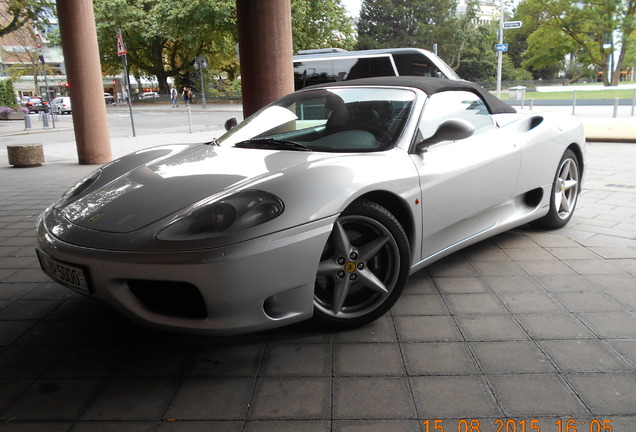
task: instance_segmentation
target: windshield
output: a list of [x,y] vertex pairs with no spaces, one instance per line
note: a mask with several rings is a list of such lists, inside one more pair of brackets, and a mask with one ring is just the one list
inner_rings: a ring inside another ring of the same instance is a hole
[[360,87],[319,89],[294,93],[283,98],[259,111],[223,136],[219,140],[219,145],[255,148],[334,152],[362,152],[379,151],[392,147],[400,136],[411,111],[415,95],[413,91],[401,89]]

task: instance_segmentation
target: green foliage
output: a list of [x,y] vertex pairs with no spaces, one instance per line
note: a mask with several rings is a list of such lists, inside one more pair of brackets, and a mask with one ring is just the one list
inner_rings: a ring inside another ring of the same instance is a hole
[[331,48],[354,49],[356,42],[354,35],[354,28],[352,20],[347,16],[346,11],[340,0],[292,0],[291,6],[292,10],[292,35],[294,52],[305,49]]
[[11,79],[8,79],[0,81],[0,106],[15,108],[18,106],[12,80]]
[[[465,13],[456,16],[452,24],[451,30],[446,32],[447,34],[439,51],[441,55],[456,72],[468,55],[469,62],[475,63],[472,58],[476,51],[483,51],[484,44],[490,44],[493,35],[485,33],[485,27],[475,24],[479,4],[478,0],[467,0]],[[472,65],[463,65],[463,69],[472,69]]]
[[10,33],[20,28],[29,23],[36,22],[43,24],[48,24],[49,20],[53,13],[54,9],[54,1],[50,0],[0,0],[0,37]]
[[358,49],[365,49],[399,47],[419,47],[430,49],[435,42],[442,45],[452,34],[455,28],[455,13],[457,5],[456,0],[363,0],[361,7],[360,18],[358,25]]
[[[464,79],[481,82],[493,82],[496,78],[497,56],[494,46],[497,42],[497,23],[476,25],[475,21],[478,2],[474,0],[468,2],[465,14],[455,14],[457,3],[453,0],[420,0],[416,1],[394,0],[363,0],[359,28],[359,48],[363,49],[393,47],[404,47],[411,46],[430,49],[435,42],[438,46],[438,54]],[[503,70],[503,79],[516,80],[530,79],[531,75],[516,65],[504,55]]]
[[[127,58],[130,74],[136,76],[157,76],[162,93],[169,93],[167,81],[169,77],[174,78],[177,86],[200,87],[200,77],[193,67],[196,55],[205,57],[209,66],[205,71],[207,83],[211,83],[215,77],[222,76],[232,81],[239,75],[239,67],[236,50],[237,36],[235,0],[189,0],[185,3],[172,0],[94,0],[94,5],[103,73],[120,74],[122,69],[122,61],[116,51],[116,33],[121,28],[127,51]],[[340,0],[292,0],[292,23],[294,50],[330,47],[353,48],[355,43],[353,26]]]
[[465,46],[461,55],[461,59],[458,63],[457,72],[462,78],[472,81],[484,82],[495,81],[497,70],[497,54],[493,46],[497,43],[497,27],[494,23],[475,27],[471,38],[465,42]]
[[130,73],[145,76],[157,76],[163,94],[169,91],[167,81],[168,77],[174,77],[178,85],[194,85],[191,75],[195,75],[193,65],[195,56],[205,56],[210,67],[208,73],[213,74],[225,71],[235,75],[238,70],[234,46],[236,42],[235,11],[235,0],[190,0],[186,2],[176,2],[172,0],[94,0],[94,6],[103,72],[115,74],[121,72],[122,64],[116,50],[116,36],[118,29],[122,30],[123,38],[127,48],[127,57]]
[[[524,64],[537,70],[553,67],[563,61],[566,54],[574,55],[574,60],[584,65],[593,65],[602,70],[606,85],[610,84],[608,78],[610,65],[608,59],[616,47],[620,46],[615,71],[619,71],[627,58],[634,49],[633,39],[636,32],[636,0],[582,0],[574,3],[569,0],[524,0],[518,8],[523,13],[524,27],[526,18],[532,23],[532,16],[536,17],[536,27],[527,39],[527,51]],[[614,73],[612,85],[617,84],[618,74]]]

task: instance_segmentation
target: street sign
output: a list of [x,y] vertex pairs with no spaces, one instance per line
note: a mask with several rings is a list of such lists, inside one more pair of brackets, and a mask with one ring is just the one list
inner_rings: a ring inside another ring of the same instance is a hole
[[122,56],[127,54],[126,48],[124,44],[121,32],[117,32],[117,50],[118,56]]
[[503,25],[504,29],[515,28],[521,28],[522,26],[522,21],[511,21],[507,22],[504,22]]
[[41,36],[38,34],[36,34],[35,37],[35,43],[37,48],[40,49],[41,49],[43,44]]
[[496,44],[495,47],[496,47],[496,51],[501,52],[506,52],[508,49],[508,44]]

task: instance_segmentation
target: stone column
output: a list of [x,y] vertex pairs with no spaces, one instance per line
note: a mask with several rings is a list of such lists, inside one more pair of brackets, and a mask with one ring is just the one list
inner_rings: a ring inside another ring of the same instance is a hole
[[251,115],[260,108],[294,90],[292,33],[291,20],[291,0],[236,0],[237,10],[240,57],[240,66],[242,81],[243,107],[244,117]]
[[[57,0],[57,9],[66,68],[70,94],[73,110],[73,121],[79,164],[103,164],[112,160],[112,156],[104,98],[102,77],[95,22],[92,0]],[[116,36],[113,31],[113,45],[116,45]]]

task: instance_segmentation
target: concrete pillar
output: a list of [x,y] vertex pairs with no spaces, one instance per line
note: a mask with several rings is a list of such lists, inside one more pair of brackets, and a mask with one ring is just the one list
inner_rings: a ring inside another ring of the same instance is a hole
[[236,0],[237,10],[241,73],[244,117],[251,115],[260,108],[294,90],[292,33],[291,20],[291,0]]
[[[57,10],[68,81],[70,85],[69,89],[73,107],[73,121],[79,164],[103,164],[112,160],[112,156],[105,105],[100,61],[92,0],[57,0]],[[113,46],[116,42],[116,36],[113,31]]]

